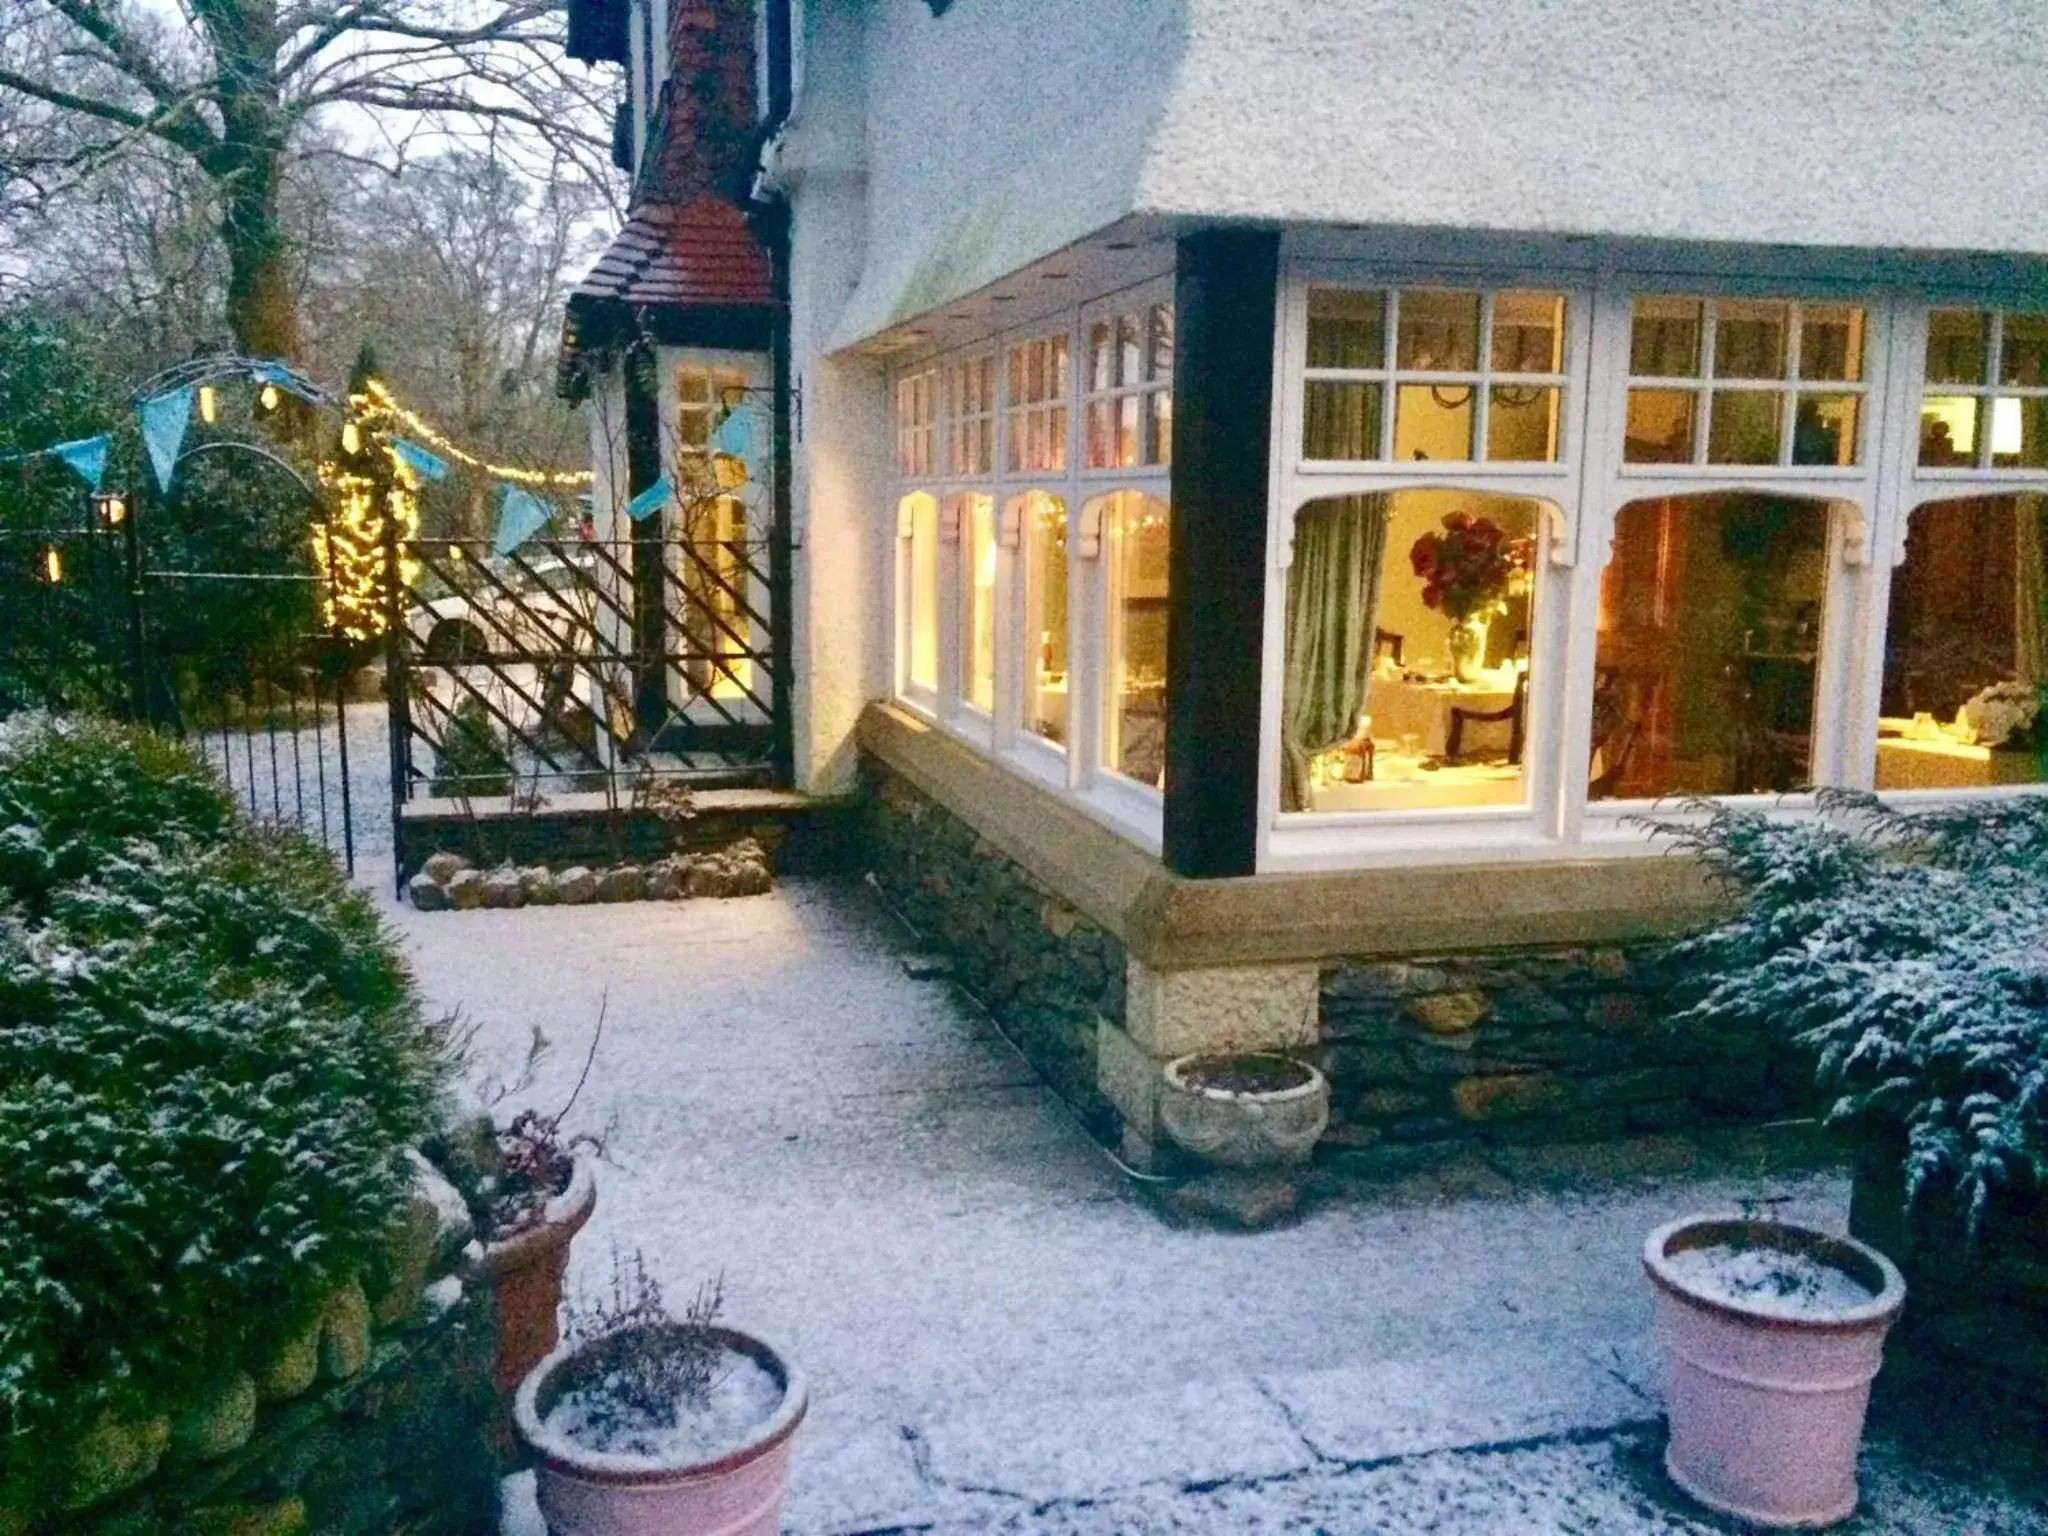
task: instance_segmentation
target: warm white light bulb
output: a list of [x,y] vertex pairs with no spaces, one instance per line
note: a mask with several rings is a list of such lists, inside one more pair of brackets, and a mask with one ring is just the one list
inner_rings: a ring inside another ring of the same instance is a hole
[[357,453],[360,448],[360,433],[357,423],[351,421],[344,424],[341,438],[343,450],[351,455]]
[[207,424],[216,423],[218,410],[217,392],[211,384],[202,384],[198,391],[198,399],[199,411],[202,421]]
[[45,567],[47,578],[51,584],[61,583],[63,576],[63,565],[60,551],[53,546],[46,550]]

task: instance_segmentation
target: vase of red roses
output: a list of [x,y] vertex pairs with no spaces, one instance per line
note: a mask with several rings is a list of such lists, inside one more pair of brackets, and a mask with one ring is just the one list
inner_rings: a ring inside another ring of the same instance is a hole
[[1472,682],[1484,664],[1488,623],[1505,610],[1507,597],[1526,588],[1534,544],[1528,537],[1513,537],[1493,519],[1456,510],[1443,516],[1441,529],[1422,534],[1410,548],[1412,570],[1423,584],[1422,597],[1426,607],[1443,612],[1452,621],[1447,643],[1454,674],[1460,682]]

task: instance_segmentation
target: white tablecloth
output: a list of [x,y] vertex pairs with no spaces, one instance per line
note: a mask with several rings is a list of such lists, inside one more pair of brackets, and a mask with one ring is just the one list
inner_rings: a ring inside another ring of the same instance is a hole
[[[1414,736],[1422,755],[1441,756],[1446,749],[1451,711],[1454,707],[1477,713],[1493,714],[1508,709],[1514,696],[1515,675],[1503,669],[1489,672],[1468,685],[1453,681],[1415,682],[1397,678],[1374,678],[1369,685],[1366,703],[1370,736],[1378,743],[1397,746],[1405,737]],[[1467,725],[1461,746],[1464,752],[1507,750],[1511,722],[1504,721]]]

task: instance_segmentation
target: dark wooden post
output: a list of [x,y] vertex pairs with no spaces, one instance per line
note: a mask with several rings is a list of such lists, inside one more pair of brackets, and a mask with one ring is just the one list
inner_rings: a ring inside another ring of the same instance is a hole
[[1183,236],[1178,244],[1168,615],[1167,739],[1163,839],[1164,862],[1177,874],[1199,878],[1247,875],[1255,871],[1261,667],[1266,582],[1270,432],[1279,254],[1278,234],[1253,230],[1214,230]]
[[[642,747],[649,747],[668,715],[666,667],[667,637],[665,557],[666,508],[659,508],[631,525],[635,720]],[[632,497],[652,486],[662,473],[660,446],[661,427],[655,350],[652,341],[641,338],[623,353],[628,492]]]

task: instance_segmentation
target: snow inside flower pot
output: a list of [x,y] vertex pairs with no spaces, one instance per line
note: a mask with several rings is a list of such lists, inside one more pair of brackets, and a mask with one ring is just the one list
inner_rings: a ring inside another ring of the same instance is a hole
[[634,1352],[689,1348],[692,1326],[678,1323],[644,1323],[557,1350],[523,1381],[513,1405],[517,1430],[536,1460],[538,1507],[554,1536],[776,1536],[794,1435],[807,1409],[807,1389],[801,1376],[769,1344],[736,1329],[709,1326],[695,1331],[715,1349],[709,1386],[669,1424],[656,1423],[634,1410],[633,1393],[620,1391]]
[[1709,1507],[1761,1526],[1813,1528],[1849,1518],[1857,1503],[1856,1462],[1872,1380],[1881,1365],[1884,1339],[1904,1304],[1905,1284],[1893,1263],[1862,1243],[1796,1225],[1739,1217],[1694,1216],[1659,1227],[1646,1241],[1642,1260],[1656,1301],[1656,1330],[1665,1361],[1670,1438],[1665,1466],[1676,1485]]
[[473,1266],[490,1287],[494,1314],[493,1384],[502,1402],[541,1359],[557,1346],[560,1338],[558,1315],[572,1240],[589,1220],[597,1197],[591,1157],[577,1153],[565,1188],[547,1197],[536,1218],[484,1243]]
[[1181,1147],[1210,1162],[1228,1168],[1272,1168],[1306,1160],[1328,1123],[1329,1087],[1325,1076],[1313,1066],[1279,1054],[1185,1055],[1166,1064],[1159,1111],[1165,1129]]

